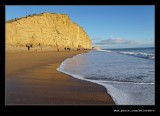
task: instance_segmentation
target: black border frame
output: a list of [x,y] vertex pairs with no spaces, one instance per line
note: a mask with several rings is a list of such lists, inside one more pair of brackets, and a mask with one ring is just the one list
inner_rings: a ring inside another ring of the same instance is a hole
[[[60,110],[64,110],[67,112],[73,113],[75,111],[79,111],[82,113],[83,111],[87,111],[88,112],[93,113],[97,111],[100,113],[107,112],[114,112],[114,110],[118,110],[122,112],[122,111],[127,110],[154,110],[155,112],[159,112],[160,110],[158,110],[159,106],[160,106],[158,100],[158,92],[159,80],[158,75],[159,71],[158,64],[160,64],[160,52],[159,54],[160,45],[158,42],[158,37],[160,37],[158,27],[160,27],[160,22],[159,24],[160,18],[157,16],[160,15],[160,1],[158,0],[142,0],[124,1],[126,0],[109,1],[101,0],[103,1],[97,0],[99,1],[94,1],[86,3],[85,2],[87,1],[70,0],[46,1],[48,0],[42,1],[30,1],[14,0],[16,1],[11,0],[7,0],[4,2],[5,1],[0,1],[0,12],[1,16],[0,21],[2,30],[1,28],[0,31],[1,37],[0,46],[1,54],[4,54],[0,57],[1,59],[1,74],[2,74],[0,79],[1,79],[0,89],[1,93],[4,93],[4,95],[1,94],[0,99],[1,97],[2,108],[0,108],[2,110],[5,112],[8,111],[45,111],[43,112],[48,111],[55,112]],[[90,105],[80,106],[76,105],[70,106],[44,106],[24,106],[5,106],[5,58],[5,5],[155,5],[155,94],[155,105],[148,106],[144,105],[140,106],[133,106],[127,105],[123,106],[119,105],[115,106],[94,106]],[[60,111],[59,114],[60,114],[66,113],[62,111]]]

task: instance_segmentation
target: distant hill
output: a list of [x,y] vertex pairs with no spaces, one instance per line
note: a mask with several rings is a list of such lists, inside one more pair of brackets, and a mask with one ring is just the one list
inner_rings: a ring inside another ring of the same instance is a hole
[[92,49],[99,50],[100,50],[102,49],[98,46],[93,46]]

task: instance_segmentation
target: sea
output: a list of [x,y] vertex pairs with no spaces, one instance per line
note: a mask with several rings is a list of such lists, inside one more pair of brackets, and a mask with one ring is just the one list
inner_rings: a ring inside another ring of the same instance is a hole
[[91,50],[91,51],[87,53],[83,53],[67,59],[63,61],[59,68],[57,68],[57,70],[64,73],[72,76],[79,79],[99,84],[105,87],[108,94],[110,94],[116,105],[155,105],[155,59],[154,48],[125,48],[121,49],[109,49]]

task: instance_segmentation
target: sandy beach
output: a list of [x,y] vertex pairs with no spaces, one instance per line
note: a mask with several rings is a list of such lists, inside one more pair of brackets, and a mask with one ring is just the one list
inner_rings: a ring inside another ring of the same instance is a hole
[[37,52],[33,51],[29,51],[25,50],[27,51],[6,51],[6,66],[5,89],[5,99],[6,105],[21,105],[25,104],[38,105],[36,104],[43,105],[71,105],[76,104],[74,105],[80,104],[85,105],[90,104],[101,105],[99,104],[108,105],[114,104],[113,100],[112,99],[109,94],[107,94],[106,90],[103,86],[89,82],[77,79],[65,74],[61,73],[56,70],[60,65],[66,58],[72,57],[83,52],[89,52],[87,51],[68,51],[70,52],[63,51],[59,52],[53,51],[41,51]]

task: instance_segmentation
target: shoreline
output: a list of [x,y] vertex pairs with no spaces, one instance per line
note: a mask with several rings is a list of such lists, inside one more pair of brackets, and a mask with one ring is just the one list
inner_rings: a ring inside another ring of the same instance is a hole
[[93,83],[78,79],[69,75],[63,73],[56,70],[61,64],[65,59],[70,58],[76,55],[87,52],[89,51],[75,51],[65,52],[67,51],[62,52],[50,51],[30,52],[26,51],[27,52],[21,51],[16,52],[7,51],[6,54],[6,68],[5,87],[5,91],[6,97],[5,101],[6,105],[13,105],[11,104],[18,105],[27,104],[32,105],[36,104],[45,105],[43,104],[52,105],[107,105],[113,105],[115,104],[110,95],[106,92],[106,88],[101,85]]

